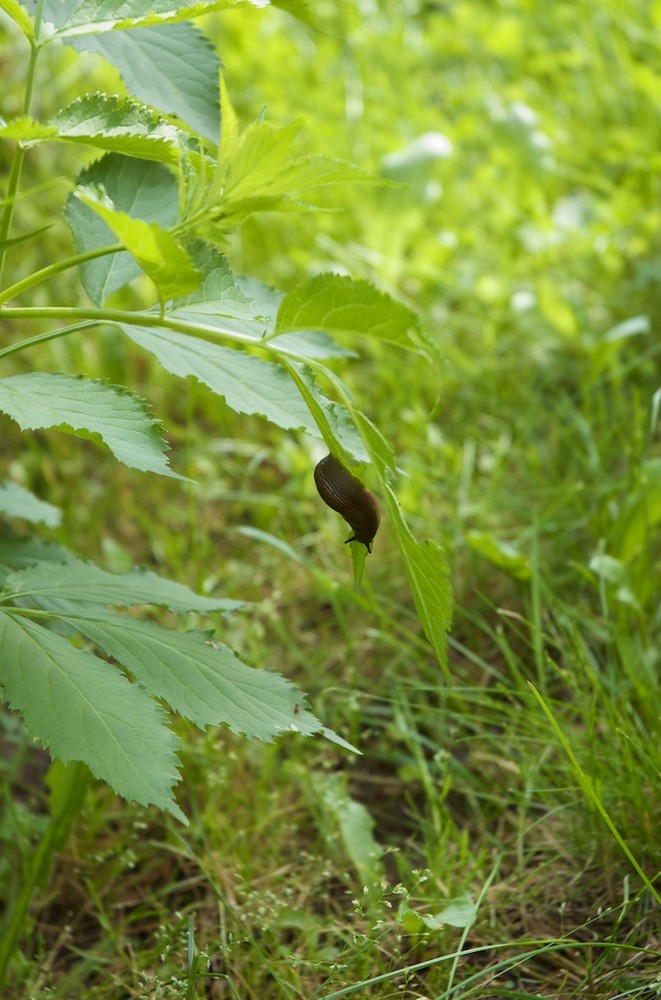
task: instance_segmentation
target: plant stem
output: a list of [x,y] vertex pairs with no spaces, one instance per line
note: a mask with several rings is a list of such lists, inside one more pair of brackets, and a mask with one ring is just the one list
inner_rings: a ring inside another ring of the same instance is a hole
[[[199,338],[222,338],[261,347],[262,341],[232,329],[225,330],[216,325],[213,326],[182,319],[175,315],[164,315],[154,312],[142,312],[134,310],[102,309],[90,307],[54,307],[0,308],[0,319],[32,319],[36,318],[51,319],[89,320],[98,323],[117,323],[145,327],[158,327],[176,332],[186,333]],[[274,351],[271,347],[270,352],[279,355],[286,352]],[[21,347],[32,342],[33,338],[29,341],[21,342]],[[264,349],[269,350],[267,344]]]
[[[32,855],[21,891],[8,917],[3,933],[0,937],[0,990],[5,982],[9,964],[15,952],[22,932],[25,928],[30,903],[37,888],[45,883],[55,853],[62,848],[68,837],[74,820],[82,808],[91,775],[85,765],[79,762],[72,762],[64,769],[58,764],[62,775],[59,795],[51,797],[51,819],[36,850]],[[58,767],[57,761],[51,769]]]
[[40,343],[61,337],[80,330],[93,327],[98,324],[94,321],[88,320],[41,334],[24,340],[0,350],[0,358],[19,352],[26,348],[34,345]]
[[[8,236],[12,222],[15,199],[19,184],[25,152],[25,147],[19,143],[14,152],[8,183],[5,208],[0,223],[0,248]],[[30,41],[30,56],[27,70],[26,83],[22,111],[23,115],[29,115],[35,83],[37,61],[41,47],[39,36],[41,24],[43,0],[38,0],[35,13],[34,36]],[[7,249],[6,245],[0,251],[0,282],[2,278]]]
[[125,249],[124,244],[118,243],[103,248],[87,251],[46,266],[10,286],[0,293],[0,305],[20,294],[24,291],[55,275],[84,263],[90,260],[99,258],[110,254],[119,252]]

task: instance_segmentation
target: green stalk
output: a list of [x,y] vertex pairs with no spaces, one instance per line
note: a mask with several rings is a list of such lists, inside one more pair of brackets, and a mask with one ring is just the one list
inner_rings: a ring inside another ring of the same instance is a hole
[[57,788],[51,796],[51,819],[36,850],[31,857],[20,894],[8,914],[0,939],[0,990],[4,986],[9,965],[15,953],[22,934],[27,926],[29,907],[36,890],[46,882],[54,856],[67,841],[72,825],[83,805],[91,774],[83,763],[77,762],[64,766],[56,760],[51,766],[50,775],[56,774]]
[[532,683],[528,682],[529,686],[558,738],[569,759],[581,789],[588,803],[594,807],[601,816],[612,835],[643,883],[657,903],[661,906],[661,896],[635,857],[624,839],[619,832],[596,790],[593,780],[584,771],[569,742],[551,710],[540,693]]
[[64,271],[80,265],[90,260],[95,259],[124,250],[123,244],[117,243],[100,249],[96,249],[77,254],[42,268],[10,286],[0,293],[0,305],[9,300],[16,297],[24,291]]
[[90,328],[97,325],[96,321],[88,320],[41,334],[24,340],[0,350],[0,358],[7,356],[13,353],[17,353],[33,345],[55,339],[86,328]]
[[[0,308],[0,319],[48,319],[82,321],[86,320],[98,323],[121,323],[153,328],[158,327],[214,341],[218,339],[244,343],[257,347],[263,347],[262,341],[236,331],[210,327],[171,316],[133,310],[101,309],[90,307],[76,307],[55,306],[45,307]],[[275,351],[267,346],[263,348],[280,357],[284,352]],[[313,367],[313,361],[308,362]]]
[[[8,183],[5,208],[0,223],[0,247],[8,237],[13,216],[14,204],[20,180],[25,153],[25,147],[19,143],[16,147],[12,161]],[[41,25],[43,0],[38,0],[35,13],[34,36],[30,41],[30,53],[22,112],[26,117],[30,112],[36,76],[37,60],[42,46],[39,39]],[[0,252],[0,283],[2,278],[7,249],[5,245]]]

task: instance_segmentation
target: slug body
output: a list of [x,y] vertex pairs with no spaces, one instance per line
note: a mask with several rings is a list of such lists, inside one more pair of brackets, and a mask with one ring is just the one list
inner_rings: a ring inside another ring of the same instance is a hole
[[314,471],[315,482],[320,496],[329,507],[340,514],[353,530],[353,534],[346,542],[356,541],[365,545],[371,553],[372,543],[380,523],[380,514],[378,500],[360,481],[349,472],[335,456],[329,454],[318,463]]

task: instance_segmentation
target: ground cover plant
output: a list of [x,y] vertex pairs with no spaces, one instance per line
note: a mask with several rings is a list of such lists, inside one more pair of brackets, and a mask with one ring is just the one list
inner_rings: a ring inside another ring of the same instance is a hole
[[[178,788],[151,745],[160,796],[120,785],[126,769],[100,771],[91,739],[88,763],[131,803],[89,778],[83,764],[49,765],[11,714],[3,717],[3,951],[8,988],[23,996],[446,997],[659,996],[659,554],[658,173],[656,8],[581,3],[534,10],[522,5],[345,2],[307,8],[214,10],[194,27],[151,9],[111,27],[83,6],[67,5],[60,33],[76,43],[41,48],[29,118],[25,92],[31,45],[6,21],[5,194],[3,349],[2,475],[52,505],[33,514],[48,523],[29,542],[24,518],[3,520],[4,546],[14,548],[2,612],[13,621],[52,622],[53,647],[71,643],[71,623],[86,621],[75,651],[128,676],[159,737],[178,741],[183,780]],[[182,656],[178,636],[198,636],[215,625],[218,643],[252,666],[250,696],[276,708],[258,682],[284,674],[282,718],[265,711],[260,737],[286,727],[327,732],[331,740],[244,741],[245,719],[222,716],[227,697],[195,711],[170,688]],[[308,416],[262,421],[268,390],[251,409],[163,353],[169,335],[203,337],[205,362],[221,336],[247,364],[276,360]],[[365,478],[384,503],[385,516],[358,591],[337,520],[316,497],[311,470],[327,449],[372,465]],[[146,411],[117,409],[133,398],[118,392],[98,423],[72,429],[105,442],[127,465],[52,430],[20,434],[16,421],[44,428],[68,424],[78,388],[111,384],[148,398],[166,426],[177,480],[167,471]],[[191,46],[205,85],[198,104],[192,68],[179,77],[180,104],[162,74],[151,92],[140,91],[123,47],[164,27]],[[106,642],[109,626],[169,638],[165,688]],[[34,380],[21,412],[10,388],[41,373],[68,379],[61,408],[36,425]],[[447,667],[442,666],[449,614],[441,545],[452,553],[456,609]],[[128,454],[109,417],[120,412],[144,433]],[[29,515],[28,498],[9,489],[3,497],[8,514]],[[19,5],[3,4],[28,39],[34,23]],[[176,384],[146,351],[168,369],[199,377]],[[139,208],[146,191],[154,194],[160,217]],[[176,631],[172,613],[189,612],[186,631]],[[214,97],[218,52],[224,63],[223,83]],[[152,693],[183,715],[168,719]],[[82,291],[70,261],[82,256]],[[224,129],[212,131],[217,97]],[[119,615],[116,604],[153,608]],[[303,116],[296,147],[290,122]],[[21,186],[14,156],[23,143]],[[207,613],[223,600],[221,624]],[[226,595],[252,607],[238,614]]]

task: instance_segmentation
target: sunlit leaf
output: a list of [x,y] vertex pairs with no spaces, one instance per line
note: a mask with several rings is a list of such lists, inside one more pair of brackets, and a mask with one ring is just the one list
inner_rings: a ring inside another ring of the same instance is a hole
[[30,19],[21,5],[15,0],[0,0],[0,8],[4,10],[15,22],[27,39],[32,39],[34,36],[34,28]]
[[56,130],[57,138],[72,142],[81,143],[131,156],[167,163],[174,165],[178,162],[180,138],[181,134],[174,126],[168,124],[157,114],[133,100],[112,95],[92,94],[78,99],[57,113],[50,121],[49,125]]
[[[177,118],[186,126],[214,143],[218,142],[220,133],[219,84],[220,61],[209,39],[194,26],[188,23],[159,24],[145,16],[141,26],[128,31],[117,30],[83,35],[77,30],[67,31],[69,42],[77,49],[99,53],[118,69],[130,94],[147,104]],[[129,4],[106,5],[108,16]],[[156,4],[141,4],[146,16],[153,11]],[[171,11],[178,4],[168,4],[167,9]]]
[[135,259],[143,270],[155,283],[163,299],[172,299],[184,294],[199,285],[199,278],[186,252],[168,232],[155,222],[145,222],[117,209],[102,188],[88,185],[78,185],[73,195],[98,215]]
[[413,346],[409,333],[419,328],[419,319],[413,310],[377,289],[368,282],[330,273],[320,275],[298,286],[283,299],[278,313],[276,331],[314,330],[320,328],[330,332],[346,333],[358,336],[372,336],[409,349]]

